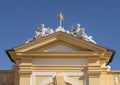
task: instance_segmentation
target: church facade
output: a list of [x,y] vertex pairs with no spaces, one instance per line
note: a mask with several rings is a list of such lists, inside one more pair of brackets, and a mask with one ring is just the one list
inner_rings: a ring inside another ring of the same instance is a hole
[[[71,32],[65,31],[63,27],[61,25],[57,28],[56,32],[50,29],[49,30],[43,29],[44,25],[42,24],[40,29],[37,29],[35,33],[37,34],[34,37],[30,39],[24,44],[15,48],[6,51],[8,55],[11,60],[15,64],[12,70],[0,71],[0,85],[120,85],[120,71],[116,71],[110,70],[110,68],[109,63],[112,62],[115,53],[114,51],[104,47],[97,45],[95,41],[89,36],[87,36],[84,31],[79,29],[75,30],[77,28],[71,28],[74,30]],[[80,24],[76,26],[80,28]]]

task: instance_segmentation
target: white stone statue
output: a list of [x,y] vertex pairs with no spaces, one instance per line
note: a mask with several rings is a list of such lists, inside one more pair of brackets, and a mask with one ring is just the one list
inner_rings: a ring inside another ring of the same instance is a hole
[[77,34],[80,30],[80,24],[77,24],[76,27],[72,26],[71,30],[71,34],[74,34],[72,35],[77,36]]
[[96,43],[92,38],[92,36],[88,36],[85,32],[85,29],[83,27],[82,28],[80,24],[76,24],[76,27],[73,27],[72,25],[71,32],[72,30],[71,34],[77,37],[82,39],[96,44]]
[[86,41],[91,42],[95,44],[97,43],[92,39],[92,36],[88,36],[85,32],[85,29],[82,27],[81,26],[78,22],[78,25],[77,23],[75,27],[73,26],[72,25],[71,32],[69,32],[69,31],[64,29],[64,27],[62,27],[61,23],[60,26],[58,26],[55,30],[55,31],[53,29],[49,28],[45,28],[45,25],[43,24],[41,24],[39,28],[36,29],[34,37],[29,39],[26,43],[28,43],[34,40],[41,38],[45,36],[47,36],[55,32],[59,32],[58,31],[64,32],[68,34],[70,34],[74,36],[82,39]]
[[45,29],[44,24],[42,24],[41,23],[40,28],[38,28],[35,32],[35,38],[41,37],[45,36],[46,27]]
[[47,36],[55,32],[59,32],[58,31],[64,32],[68,34],[70,34],[76,37],[80,38],[89,42],[91,42],[95,44],[97,43],[92,39],[92,36],[88,36],[85,32],[85,29],[80,27],[82,26],[78,23],[78,25],[77,23],[75,27],[73,26],[72,25],[71,32],[69,32],[69,31],[64,29],[64,27],[62,27],[62,22],[64,19],[64,15],[61,13],[60,12],[57,16],[58,19],[60,23],[59,25],[55,30],[55,31],[53,29],[49,28],[45,28],[45,25],[43,24],[41,24],[39,28],[35,31],[35,36],[34,37],[29,39],[26,43],[28,43],[34,40],[41,38],[45,36]]
[[49,29],[48,27],[45,31],[45,35],[53,34],[54,32],[54,30],[49,27]]
[[43,37],[51,34],[54,33],[54,30],[50,28],[45,28],[45,25],[43,24],[41,24],[40,27],[39,27],[36,29],[34,37],[33,37],[27,40],[29,41],[25,42],[26,43],[28,43],[32,41]]
[[65,29],[63,27],[59,26],[58,26],[55,31],[55,32],[62,31],[60,32],[65,32]]
[[38,28],[35,32],[35,38],[40,38],[48,35],[54,33],[54,30],[50,28],[45,28],[45,25],[43,24],[41,24],[40,28]]

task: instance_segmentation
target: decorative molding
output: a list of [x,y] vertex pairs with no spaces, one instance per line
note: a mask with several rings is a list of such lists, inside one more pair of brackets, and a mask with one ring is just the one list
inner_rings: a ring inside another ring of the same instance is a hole
[[33,59],[33,62],[31,62],[35,65],[87,65],[88,64],[88,60],[86,59]]
[[36,85],[36,82],[35,77],[38,76],[50,76],[50,78],[46,79],[41,83],[38,85],[47,85],[49,83],[53,82],[53,80],[56,74],[56,72],[33,72],[31,76],[30,85]]
[[63,75],[66,76],[84,76],[84,72],[64,72]]
[[71,78],[65,76],[64,79],[64,80],[72,85],[80,85],[78,82]]
[[68,77],[70,76],[80,76],[78,77],[83,76],[84,76],[84,85],[88,85],[88,77],[86,73],[87,72],[65,72],[63,74],[64,76],[64,80],[69,83],[73,85],[80,85],[78,82],[71,78]]
[[[36,82],[35,77],[38,76],[50,76],[50,78],[48,78],[42,81],[39,85],[46,85],[52,82],[54,82],[54,79],[57,73],[58,72],[33,72],[31,76],[30,85],[36,85]],[[74,76],[72,77],[76,76],[74,77],[78,76],[79,77],[83,76],[84,78],[84,85],[88,85],[88,75],[87,77],[86,72],[63,72],[63,74],[62,74],[64,77],[65,82],[69,83],[73,85],[80,85],[80,83],[79,83],[75,80],[71,78],[68,77],[70,76]]]
[[46,79],[41,83],[38,85],[47,85],[52,82],[53,82],[53,78],[52,77],[50,78]]

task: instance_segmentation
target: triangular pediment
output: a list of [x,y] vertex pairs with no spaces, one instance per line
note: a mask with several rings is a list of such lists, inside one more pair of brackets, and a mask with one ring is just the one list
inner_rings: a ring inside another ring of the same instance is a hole
[[[75,57],[73,58],[84,57],[82,56],[86,57],[91,56],[91,57],[96,56],[101,56],[102,60],[105,57],[106,57],[107,61],[110,61],[112,58],[111,57],[113,53],[113,51],[109,50],[108,49],[97,45],[86,41],[79,38],[77,38],[69,34],[62,32],[57,32],[55,33],[50,35],[36,40],[23,45],[15,48],[9,51],[7,51],[10,56],[12,57],[10,57],[14,62],[15,60],[15,56],[27,56],[27,57],[29,56],[34,57],[32,56],[36,57],[34,56],[41,57],[60,57],[58,58],[64,57],[62,58],[68,57],[72,58]],[[102,57],[103,55],[104,57]]]
[[[107,49],[97,45],[83,40],[70,35],[62,32],[59,32],[55,33],[46,37],[39,39],[29,43],[23,45],[13,49],[17,52],[25,52],[32,51],[37,50],[35,51],[39,50],[43,50],[42,49],[50,51],[56,51],[54,48],[55,48],[59,50],[58,51],[62,51],[60,49],[68,49],[66,50],[69,51],[67,50],[76,51],[94,51],[98,52],[96,51],[100,52],[107,51]],[[58,49],[59,47],[61,48],[59,49]]]
[[26,51],[27,52],[73,52],[86,51],[93,51],[88,49],[88,48],[81,47],[83,46],[79,47],[76,45],[69,43],[59,40],[56,41],[51,43],[48,43],[42,46],[39,46],[33,49]]

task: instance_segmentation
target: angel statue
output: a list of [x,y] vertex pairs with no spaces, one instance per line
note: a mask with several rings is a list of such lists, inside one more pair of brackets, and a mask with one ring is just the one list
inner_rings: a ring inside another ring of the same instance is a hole
[[35,38],[39,38],[45,36],[45,33],[46,29],[44,25],[45,24],[41,24],[39,28],[37,28],[37,30],[35,32]]
[[45,35],[49,35],[54,33],[54,30],[49,27],[45,30]]
[[77,37],[82,39],[96,44],[96,43],[92,38],[92,36],[88,36],[85,32],[85,29],[83,27],[82,28],[80,24],[76,24],[76,27],[72,26],[71,31],[72,31],[71,34]]
[[79,33],[80,28],[80,24],[77,24],[76,27],[72,26],[71,30],[71,34],[74,34],[72,35],[77,36],[78,31]]

